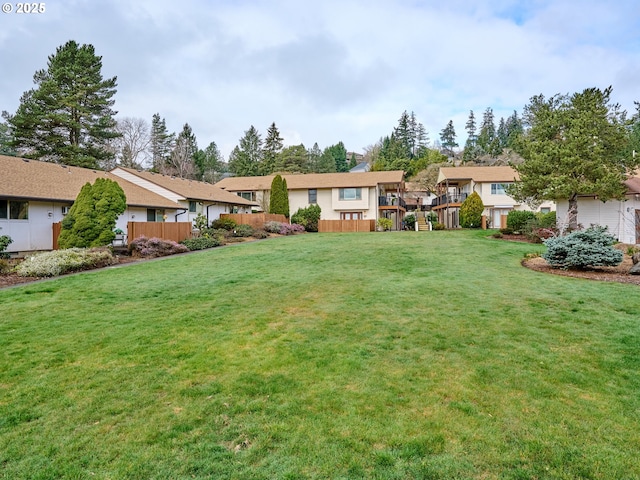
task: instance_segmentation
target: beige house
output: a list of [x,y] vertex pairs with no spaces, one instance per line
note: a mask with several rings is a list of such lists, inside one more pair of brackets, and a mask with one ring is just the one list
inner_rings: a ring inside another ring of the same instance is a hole
[[[510,166],[484,166],[466,167],[440,167],[436,188],[437,197],[432,202],[432,210],[438,214],[439,222],[444,224],[446,228],[459,228],[459,209],[466,198],[473,192],[477,192],[485,207],[483,214],[487,220],[488,228],[506,228],[506,220],[508,213],[512,210],[532,210],[528,205],[518,202],[506,194],[505,187],[511,184],[519,179],[518,173]],[[534,211],[549,212],[555,210],[555,202],[545,202]]]
[[209,183],[127,168],[118,167],[109,172],[112,174],[178,204],[182,207],[178,215],[178,221],[193,221],[199,213],[206,216],[210,222],[219,218],[221,213],[251,213],[252,209],[258,206],[256,202],[238,196]]
[[116,181],[122,188],[127,198],[127,207],[124,213],[118,218],[116,226],[126,232],[128,222],[160,221],[174,222],[182,207],[177,203],[107,172],[0,155],[0,235],[9,235],[13,241],[8,247],[7,252],[19,252],[49,250],[53,249],[53,224],[62,221],[85,183],[94,183],[97,178],[104,178]]
[[[305,208],[312,204],[321,206],[321,220],[345,220],[368,219],[377,221],[381,217],[391,218],[395,229],[400,229],[405,212],[403,171],[383,171],[375,172],[304,174],[283,174],[282,178],[286,179],[289,194],[290,214],[294,213],[300,208]],[[229,177],[218,182],[216,186],[259,204],[264,208],[269,195],[274,175],[267,176],[241,177]]]

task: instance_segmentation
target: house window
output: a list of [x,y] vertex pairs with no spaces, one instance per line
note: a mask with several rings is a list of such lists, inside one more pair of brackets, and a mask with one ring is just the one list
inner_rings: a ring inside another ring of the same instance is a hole
[[362,218],[362,212],[341,212],[340,216],[342,221],[343,220],[361,220]]
[[549,207],[542,207],[540,210],[541,213],[543,214],[547,214],[551,212],[551,208]]
[[317,189],[309,189],[308,192],[308,203],[311,204],[317,204]]
[[197,210],[197,202],[195,201],[189,201],[189,212],[191,213],[195,213]]
[[150,222],[162,222],[166,219],[164,217],[165,215],[165,210],[163,209],[147,209],[147,221]]
[[361,188],[339,188],[339,200],[361,200],[362,196],[361,195]]
[[502,184],[495,183],[491,184],[491,194],[494,195],[502,195],[506,194],[505,189],[506,185],[508,184]]
[[28,220],[28,202],[24,201],[18,201],[0,200],[0,219],[23,220]]
[[256,192],[254,191],[247,191],[245,192],[236,192],[238,196],[250,201],[256,201]]

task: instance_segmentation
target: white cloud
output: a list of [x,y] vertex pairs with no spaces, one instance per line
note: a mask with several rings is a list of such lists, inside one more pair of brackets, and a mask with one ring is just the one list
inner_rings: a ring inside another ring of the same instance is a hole
[[149,118],[158,111],[171,129],[178,132],[186,121],[192,126],[202,148],[214,140],[226,156],[251,124],[264,134],[274,120],[288,143],[327,146],[342,140],[349,150],[359,150],[391,132],[403,110],[413,110],[435,140],[450,118],[454,123],[461,145],[469,109],[479,116],[489,106],[498,118],[521,110],[533,94],[575,93],[585,88],[614,86],[613,99],[632,111],[640,65],[640,8],[635,0],[604,3],[595,1],[545,0],[528,1],[525,9],[519,0],[451,1],[447,2],[400,0],[296,2],[291,0],[185,1],[98,2],[61,0],[47,5],[47,12],[39,16],[0,15],[0,109],[15,111],[22,93],[32,87],[33,72],[46,66],[47,57],[68,40],[93,44],[103,59],[103,75],[118,77],[116,108],[122,116]]

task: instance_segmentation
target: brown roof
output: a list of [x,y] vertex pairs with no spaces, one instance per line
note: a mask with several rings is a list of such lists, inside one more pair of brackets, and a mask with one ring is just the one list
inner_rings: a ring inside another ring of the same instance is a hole
[[120,167],[119,168],[168,190],[186,199],[190,199],[202,201],[209,201],[239,205],[245,205],[250,206],[257,205],[257,203],[245,199],[222,189],[219,186],[204,182],[194,180],[186,179],[155,173]]
[[122,188],[126,196],[128,205],[159,208],[182,208],[180,205],[165,198],[104,171],[76,167],[72,167],[51,163],[0,155],[0,196],[26,199],[58,201],[72,203],[76,198],[82,187],[87,183],[92,183],[98,178],[105,178],[116,181]]
[[[298,174],[283,174],[282,176],[287,182],[288,190],[315,188],[327,188],[370,187],[380,184],[402,184],[404,171],[378,171],[373,172]],[[270,190],[274,175],[267,176],[239,177],[228,177],[215,184],[229,191],[245,191]]]
[[515,169],[509,166],[484,166],[466,167],[441,167],[438,176],[438,184],[446,179],[450,180],[472,180],[477,183],[484,182],[512,182],[520,178]]
[[630,194],[640,194],[640,176],[636,175],[630,177],[624,182],[627,187],[627,193]]

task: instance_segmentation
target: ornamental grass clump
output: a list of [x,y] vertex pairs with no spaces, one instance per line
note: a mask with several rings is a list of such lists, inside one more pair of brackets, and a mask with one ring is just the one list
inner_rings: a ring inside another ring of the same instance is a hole
[[551,266],[566,269],[583,269],[587,267],[604,266],[617,266],[623,261],[623,252],[612,247],[617,240],[606,232],[607,228],[596,226],[581,231],[577,231],[563,237],[551,238],[544,240],[547,250],[542,256]]
[[129,251],[132,256],[137,257],[152,258],[172,255],[180,253],[184,253],[189,251],[188,247],[170,240],[166,240],[154,237],[152,238],[141,236],[132,241],[129,246]]
[[16,272],[21,276],[44,277],[51,277],[60,275],[71,272],[104,267],[116,263],[116,260],[109,249],[92,249],[71,248],[67,249],[46,252],[34,255],[28,258],[16,267]]

